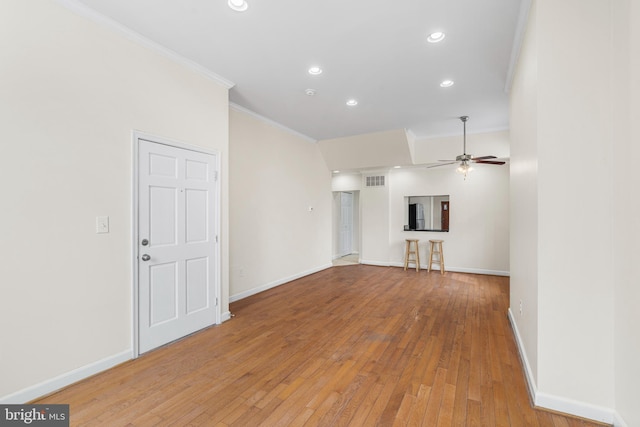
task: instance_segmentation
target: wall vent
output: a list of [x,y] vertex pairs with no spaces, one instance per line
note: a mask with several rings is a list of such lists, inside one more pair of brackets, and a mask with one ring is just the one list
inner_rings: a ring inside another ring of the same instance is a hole
[[383,175],[381,176],[366,176],[366,187],[374,187],[385,186],[385,176]]

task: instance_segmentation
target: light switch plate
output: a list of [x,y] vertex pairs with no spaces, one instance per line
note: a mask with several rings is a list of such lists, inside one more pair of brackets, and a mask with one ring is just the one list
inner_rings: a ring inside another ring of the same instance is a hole
[[98,234],[105,233],[109,233],[109,217],[107,216],[97,216],[96,219],[96,233]]

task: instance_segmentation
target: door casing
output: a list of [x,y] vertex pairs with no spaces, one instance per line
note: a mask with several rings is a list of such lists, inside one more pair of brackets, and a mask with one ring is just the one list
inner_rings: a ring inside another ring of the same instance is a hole
[[[138,222],[139,218],[138,206],[139,200],[138,190],[139,186],[139,146],[141,140],[197,152],[214,155],[216,159],[216,170],[220,172],[220,153],[216,150],[211,150],[196,146],[134,130],[132,134],[132,195],[131,224],[132,228],[131,237],[132,305],[132,340],[131,345],[133,358],[137,358],[140,354],[139,345],[139,273],[138,264],[140,241]],[[220,324],[222,319],[221,288],[221,276],[220,227],[220,219],[221,187],[219,173],[215,182],[216,190],[216,197],[214,209],[214,225],[217,248],[214,261],[215,265],[214,290],[217,301],[215,316],[215,324]]]

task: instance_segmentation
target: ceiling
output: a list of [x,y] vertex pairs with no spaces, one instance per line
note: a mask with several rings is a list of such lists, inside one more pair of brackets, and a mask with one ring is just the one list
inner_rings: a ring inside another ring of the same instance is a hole
[[[234,84],[229,92],[232,103],[315,140],[320,140],[397,129],[407,129],[419,138],[460,134],[460,115],[469,115],[469,133],[508,129],[508,85],[513,52],[517,52],[517,35],[521,0],[347,0],[247,0],[249,6],[246,12],[232,11],[224,0],[66,0],[65,3],[79,3]],[[438,43],[427,43],[428,34],[443,31],[446,39]],[[314,76],[307,73],[311,66],[322,66],[322,74]],[[443,88],[439,84],[446,79],[454,80],[454,86]],[[351,97],[359,101],[357,106],[346,106]],[[305,94],[306,89],[315,89],[315,96]]]

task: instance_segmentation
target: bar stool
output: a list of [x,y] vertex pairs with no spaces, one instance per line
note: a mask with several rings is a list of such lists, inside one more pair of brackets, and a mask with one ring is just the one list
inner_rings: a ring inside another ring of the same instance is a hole
[[[415,263],[415,267],[417,272],[418,272],[420,268],[419,249],[418,243],[420,239],[406,239],[406,246],[404,266],[404,270],[406,271],[409,263],[411,262]],[[413,251],[412,248],[412,243],[413,245]],[[413,255],[413,257],[410,256]]]
[[433,262],[440,265],[440,271],[443,275],[445,271],[444,263],[443,248],[442,246],[443,240],[429,240],[430,245],[429,256],[428,271],[431,271]]

